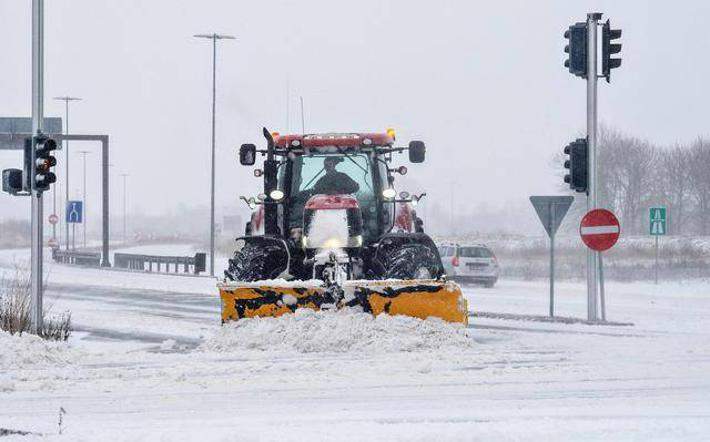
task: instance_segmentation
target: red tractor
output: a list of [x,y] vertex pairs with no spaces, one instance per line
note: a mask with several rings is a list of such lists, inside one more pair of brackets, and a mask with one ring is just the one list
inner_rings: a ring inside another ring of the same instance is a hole
[[445,281],[445,273],[435,244],[423,231],[423,224],[412,208],[423,195],[411,196],[406,192],[397,193],[394,188],[394,173],[406,174],[406,167],[390,168],[393,154],[407,151],[411,163],[422,163],[425,158],[425,144],[414,140],[406,147],[395,147],[394,132],[292,135],[280,136],[264,129],[267,149],[258,149],[251,143],[240,147],[240,164],[247,166],[255,165],[257,153],[266,156],[262,169],[256,169],[253,174],[264,179],[264,191],[259,198],[245,199],[252,208],[258,207],[247,226],[246,235],[237,239],[239,246],[225,273],[225,281],[221,286],[224,320],[252,316],[279,315],[303,307],[319,308],[360,307],[375,314],[383,311],[420,317],[437,316],[454,322],[465,322],[467,311],[459,287]]

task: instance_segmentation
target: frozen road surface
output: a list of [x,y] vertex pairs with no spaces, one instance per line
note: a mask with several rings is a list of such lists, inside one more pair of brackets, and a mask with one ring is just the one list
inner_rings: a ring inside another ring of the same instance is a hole
[[[130,441],[181,440],[707,440],[710,433],[710,282],[647,284],[607,284],[609,321],[632,322],[634,326],[596,326],[486,317],[473,317],[468,328],[404,318],[370,319],[357,314],[302,314],[286,319],[253,320],[240,326],[221,327],[214,281],[206,278],[175,277],[49,266],[47,302],[55,312],[70,310],[77,330],[68,344],[49,344],[25,335],[21,339],[0,333],[0,429],[29,432],[0,437],[4,440]],[[544,282],[503,281],[493,289],[465,287],[471,310],[519,315],[545,315],[548,289]],[[587,309],[583,283],[558,284],[558,315],[584,318]],[[0,257],[0,267],[9,267],[8,256]],[[59,408],[65,410],[59,435]]]

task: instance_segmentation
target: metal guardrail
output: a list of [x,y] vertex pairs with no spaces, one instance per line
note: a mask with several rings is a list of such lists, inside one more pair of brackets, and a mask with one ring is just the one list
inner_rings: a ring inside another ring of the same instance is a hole
[[[206,253],[196,253],[194,257],[184,256],[161,256],[136,254],[114,253],[114,267],[138,271],[153,272],[172,273],[179,274],[182,266],[182,273],[191,273],[196,275],[206,270]],[[154,263],[156,268],[154,270]],[[171,272],[171,265],[173,270]]]
[[52,251],[52,257],[55,262],[93,267],[101,267],[101,262],[102,254],[98,252],[87,252],[65,251],[55,248]]

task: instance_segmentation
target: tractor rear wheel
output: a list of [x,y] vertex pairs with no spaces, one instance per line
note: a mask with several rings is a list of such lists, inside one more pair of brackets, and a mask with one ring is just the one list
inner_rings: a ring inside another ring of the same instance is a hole
[[233,258],[229,260],[229,267],[224,273],[227,280],[250,282],[269,279],[273,279],[279,276],[285,268],[285,263],[288,258],[284,250],[278,246],[270,245],[259,245],[246,243],[242,249],[236,252]]
[[427,247],[421,244],[407,244],[393,250],[386,258],[384,278],[389,279],[403,279],[407,280],[418,279],[432,279],[439,276],[439,266],[437,256]]

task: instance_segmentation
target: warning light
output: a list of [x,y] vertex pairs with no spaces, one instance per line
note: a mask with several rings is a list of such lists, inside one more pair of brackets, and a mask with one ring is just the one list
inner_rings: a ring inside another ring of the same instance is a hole
[[396,138],[395,130],[392,128],[387,128],[386,132],[388,136],[392,138],[392,140],[395,140]]

